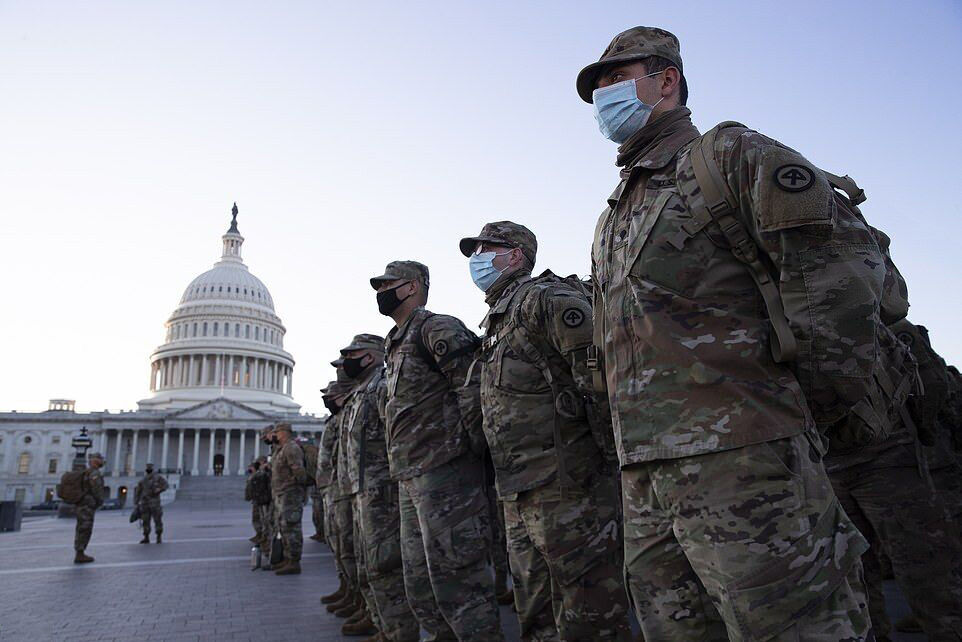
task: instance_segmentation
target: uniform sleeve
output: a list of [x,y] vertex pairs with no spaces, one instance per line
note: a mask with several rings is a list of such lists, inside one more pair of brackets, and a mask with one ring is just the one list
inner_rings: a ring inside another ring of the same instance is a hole
[[251,491],[252,484],[252,480],[253,474],[247,477],[245,484],[244,497],[245,501],[252,501],[253,497],[252,496],[252,489]]
[[293,478],[302,485],[307,479],[307,472],[304,467],[303,462],[303,452],[296,443],[284,449],[286,463],[290,466]]
[[482,429],[482,418],[480,398],[480,368],[471,368],[479,343],[478,337],[471,332],[457,319],[444,315],[435,315],[426,321],[422,327],[422,335],[426,348],[457,397],[462,424],[467,433],[476,452],[483,452],[482,444],[486,444]]
[[333,453],[334,445],[337,440],[337,414],[329,418],[322,436],[319,452],[317,468],[315,480],[318,487],[325,487],[331,484],[332,479]]
[[[796,361],[796,372],[807,390],[811,390],[818,423],[835,421],[868,392],[875,363],[879,310],[887,280],[892,281],[888,264],[875,236],[860,214],[842,211],[826,175],[797,152],[756,132],[743,130],[722,130],[716,140],[715,157],[721,161],[723,174],[738,203],[736,213],[760,249],[762,262],[774,266],[781,301],[790,327],[806,357]],[[904,282],[887,285],[893,292],[904,286]]]
[[91,475],[90,494],[93,498],[98,508],[104,503],[104,484],[102,476],[98,471],[94,471]]

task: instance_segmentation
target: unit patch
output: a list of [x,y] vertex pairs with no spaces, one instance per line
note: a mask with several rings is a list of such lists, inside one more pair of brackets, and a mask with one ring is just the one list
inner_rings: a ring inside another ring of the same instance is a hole
[[585,315],[583,311],[577,308],[572,307],[565,310],[562,315],[562,320],[565,324],[567,326],[571,328],[576,328],[582,325],[585,319]]
[[799,192],[804,191],[812,186],[815,182],[815,178],[811,169],[802,165],[794,164],[787,164],[780,167],[776,170],[773,177],[776,184],[780,189],[789,192]]

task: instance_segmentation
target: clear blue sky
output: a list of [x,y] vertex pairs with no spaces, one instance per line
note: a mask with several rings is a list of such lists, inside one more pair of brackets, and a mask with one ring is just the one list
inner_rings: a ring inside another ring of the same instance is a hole
[[286,347],[295,356],[294,396],[309,412],[322,409],[317,390],[334,376],[327,363],[355,332],[387,332],[391,322],[378,314],[367,280],[394,258],[419,258],[433,270],[432,310],[455,314],[474,327],[484,314],[482,295],[471,283],[456,240],[477,232],[485,221],[508,218],[528,225],[540,238],[539,269],[587,273],[593,225],[617,179],[613,145],[600,136],[590,110],[573,91],[577,70],[596,59],[615,33],[638,24],[662,26],[680,37],[696,124],[704,130],[721,120],[736,119],[797,149],[826,170],[853,175],[870,196],[862,211],[893,238],[893,256],[909,282],[913,319],[930,327],[936,349],[962,364],[961,305],[957,297],[960,254],[962,5],[957,2],[550,2],[284,2],[0,2],[0,271],[3,275],[1,409],[41,410],[49,397],[76,398],[80,409],[130,408],[148,392],[148,355],[164,338],[163,324],[191,279],[217,260],[232,201],[238,201],[247,264],[268,286],[288,331]]

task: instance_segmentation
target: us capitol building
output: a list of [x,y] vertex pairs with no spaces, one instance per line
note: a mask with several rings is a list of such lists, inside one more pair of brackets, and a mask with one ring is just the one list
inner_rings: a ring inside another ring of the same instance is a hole
[[149,461],[168,476],[171,497],[185,476],[243,475],[250,460],[266,451],[256,434],[265,425],[282,419],[291,423],[296,435],[319,439],[325,419],[303,414],[291,396],[294,359],[283,347],[285,331],[267,287],[250,272],[240,256],[244,239],[237,228],[237,208],[235,203],[230,227],[222,239],[222,255],[211,269],[194,278],[166,323],[166,341],[150,355],[150,396],[138,402],[138,411],[75,413],[73,400],[53,399],[45,412],[0,412],[0,499],[22,501],[28,506],[51,498],[62,473],[70,469],[74,454],[70,441],[85,427],[93,440],[93,449],[107,457],[105,481],[110,498],[123,498],[134,487]]

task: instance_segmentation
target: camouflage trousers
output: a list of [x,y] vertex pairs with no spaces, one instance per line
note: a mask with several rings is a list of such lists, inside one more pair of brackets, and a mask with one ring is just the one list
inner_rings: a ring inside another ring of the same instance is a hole
[[94,518],[96,510],[96,504],[93,498],[86,496],[76,506],[76,522],[74,547],[75,551],[80,552],[85,550],[91,537],[94,523]]
[[419,640],[420,633],[418,623],[408,603],[405,591],[400,544],[400,520],[397,483],[388,482],[365,490],[355,496],[354,514],[357,527],[355,546],[357,554],[359,582],[367,581],[380,634],[392,642],[413,642]]
[[324,527],[324,509],[322,495],[320,491],[316,491],[312,493],[312,520],[315,530],[315,534],[324,537],[325,528]]
[[255,540],[260,548],[262,544],[264,535],[264,530],[262,520],[262,511],[260,506],[252,502],[251,505],[252,510],[251,519],[252,526],[255,532]]
[[624,586],[621,512],[617,473],[613,470],[594,470],[569,471],[572,482],[565,485],[563,494],[557,482],[519,493],[516,499],[503,501],[510,562],[522,640],[631,640],[627,594]]
[[274,505],[272,501],[270,504],[256,506],[260,512],[261,532],[261,539],[259,542],[262,554],[270,558],[271,550],[271,544],[274,534]]
[[817,451],[804,434],[710,454],[635,464],[622,469],[626,586],[646,640],[802,640],[811,641],[866,640],[871,630],[859,558],[869,546],[839,505]]
[[[931,640],[962,640],[962,544],[958,523],[951,520],[951,511],[938,493],[934,493],[919,473],[913,445],[900,444],[882,452],[870,461],[837,470],[830,475],[841,504],[858,528],[867,534],[873,533],[891,562],[896,580],[925,632]],[[877,635],[887,635],[891,628],[885,609],[881,572],[877,557],[872,555],[865,558],[866,578],[870,591],[869,598],[873,624]],[[939,471],[934,471],[933,480],[939,477]]]
[[151,520],[153,520],[154,528],[155,532],[159,535],[163,533],[163,510],[159,498],[148,500],[144,500],[140,503],[141,515],[142,529],[145,536],[149,535],[151,531]]
[[339,574],[345,581],[352,591],[359,591],[356,555],[354,536],[353,511],[351,496],[332,500],[333,518],[332,548]]
[[400,535],[405,589],[411,607],[430,640],[467,640],[486,641],[503,639],[489,558],[491,541],[490,513],[484,488],[482,464],[474,455],[467,453],[416,477],[399,481]]
[[275,509],[275,527],[280,536],[283,545],[284,559],[299,562],[301,558],[303,545],[302,521],[304,501],[305,497],[303,488],[292,488],[280,493],[273,495],[273,502]]
[[495,486],[488,485],[486,491],[492,531],[491,562],[494,568],[495,578],[495,588],[496,594],[507,590],[507,579],[509,567],[503,505],[497,497]]

